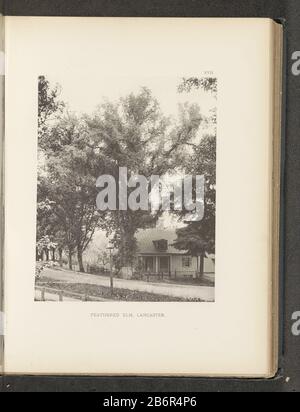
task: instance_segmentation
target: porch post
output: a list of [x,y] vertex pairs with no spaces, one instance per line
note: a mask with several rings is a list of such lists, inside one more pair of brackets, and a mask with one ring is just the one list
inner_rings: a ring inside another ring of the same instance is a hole
[[157,256],[153,257],[155,258],[155,273],[158,273],[159,271],[159,257]]

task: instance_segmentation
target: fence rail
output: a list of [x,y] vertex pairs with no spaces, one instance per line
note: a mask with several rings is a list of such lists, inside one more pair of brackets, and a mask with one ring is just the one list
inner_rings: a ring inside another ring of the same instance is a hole
[[48,287],[40,286],[36,286],[35,289],[41,292],[41,297],[39,300],[43,301],[47,300],[45,297],[46,294],[57,295],[58,297],[58,301],[63,301],[65,296],[66,299],[67,297],[72,298],[76,300],[85,301],[104,301],[107,299],[86,294],[82,294],[74,292],[63,290]]

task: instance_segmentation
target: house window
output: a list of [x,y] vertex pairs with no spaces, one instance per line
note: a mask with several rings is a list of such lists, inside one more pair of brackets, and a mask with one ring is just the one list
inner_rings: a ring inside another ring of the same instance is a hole
[[182,257],[182,266],[185,267],[191,267],[192,265],[192,258],[187,256],[183,256],[185,257]]

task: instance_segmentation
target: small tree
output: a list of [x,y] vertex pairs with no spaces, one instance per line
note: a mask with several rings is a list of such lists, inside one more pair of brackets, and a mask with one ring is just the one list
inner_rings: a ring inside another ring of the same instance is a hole
[[83,254],[92,239],[96,228],[101,226],[100,214],[96,209],[95,199],[97,194],[93,172],[96,161],[94,152],[88,145],[89,139],[84,120],[73,115],[67,115],[58,122],[48,133],[48,138],[43,145],[45,156],[45,166],[39,180],[38,193],[40,202],[47,199],[50,205],[53,222],[51,228],[59,228],[60,235],[67,250],[70,270],[72,266],[72,256],[76,250],[80,272],[84,272]]
[[[193,151],[187,160],[185,167],[187,173],[193,175],[205,175],[205,181],[204,217],[201,221],[191,222],[187,222],[186,227],[177,230],[177,238],[173,245],[179,249],[186,251],[193,256],[200,257],[200,265],[198,269],[201,276],[204,271],[204,258],[206,253],[215,253],[215,224],[216,202],[216,134],[204,136],[199,143],[193,146]],[[180,92],[188,92],[195,88],[201,88],[208,92],[211,92],[216,98],[217,90],[217,79],[213,78],[188,78],[183,80],[179,87]],[[216,108],[212,108],[213,115],[209,120],[212,124],[216,124]],[[184,210],[181,214],[181,218],[184,219],[186,213]]]

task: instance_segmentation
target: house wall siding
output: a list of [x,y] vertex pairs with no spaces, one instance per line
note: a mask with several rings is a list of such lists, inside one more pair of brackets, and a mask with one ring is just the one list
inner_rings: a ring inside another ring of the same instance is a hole
[[183,256],[172,256],[171,262],[171,270],[173,273],[176,269],[177,273],[177,275],[180,275],[180,272],[189,274],[189,272],[194,273],[197,269],[197,261],[196,257],[192,257],[191,260],[191,266],[188,267],[184,266],[183,265]]
[[[176,270],[178,276],[182,275],[183,276],[189,276],[191,272],[191,274],[195,273],[197,270],[197,259],[196,257],[192,257],[191,262],[191,266],[189,267],[183,266],[183,256],[172,256],[171,263],[171,270],[172,274]],[[211,259],[205,258],[204,261],[204,273],[214,273],[215,270],[214,263]]]
[[[197,257],[191,257],[191,265],[187,267],[183,265],[183,259],[187,255],[170,255],[170,271],[172,277],[183,277],[194,276],[197,271]],[[214,273],[215,268],[214,267],[214,262],[208,258],[204,258],[204,273]],[[154,260],[153,265],[153,270],[157,273],[159,273],[158,255],[152,257]]]
[[204,273],[214,273],[215,271],[215,264],[212,259],[206,258],[205,257],[204,266]]

